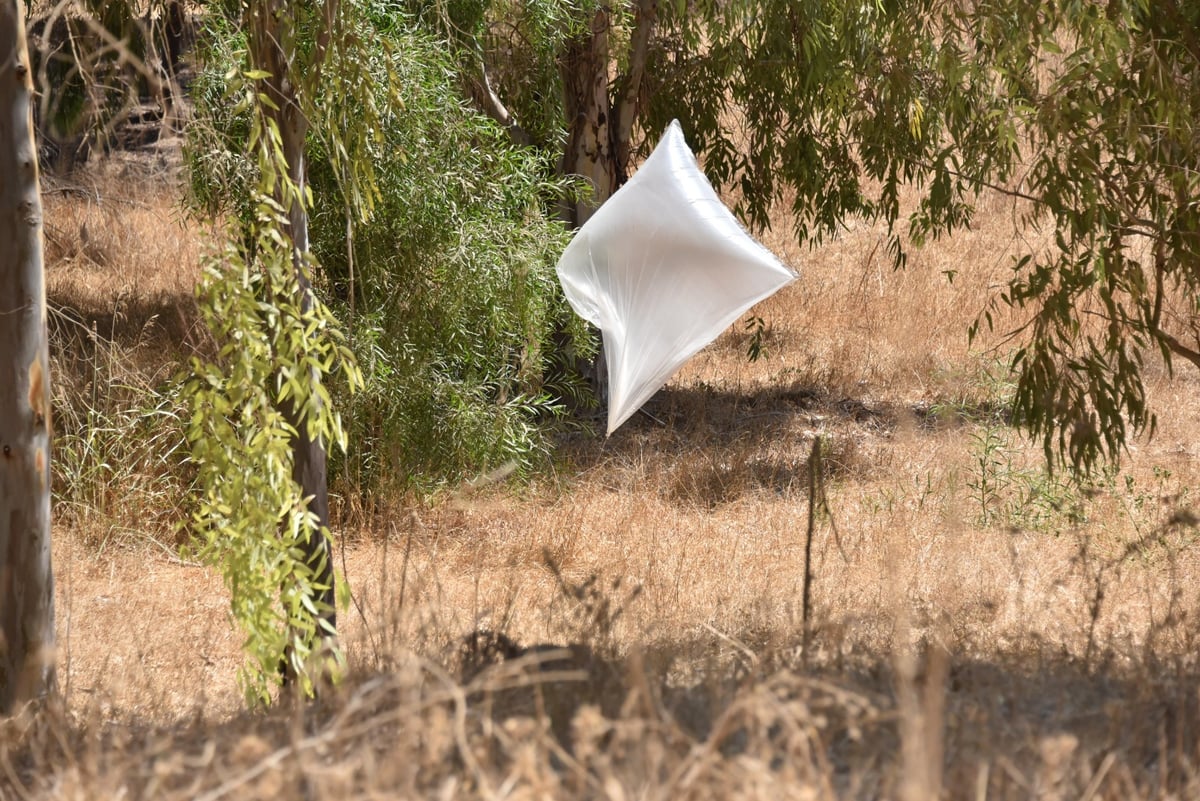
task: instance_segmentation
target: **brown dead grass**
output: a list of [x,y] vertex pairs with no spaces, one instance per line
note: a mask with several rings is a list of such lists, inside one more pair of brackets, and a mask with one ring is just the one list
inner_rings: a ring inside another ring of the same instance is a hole
[[113,158],[93,171],[47,179],[44,193],[45,251],[57,451],[54,467],[55,517],[101,549],[116,539],[167,540],[184,516],[182,408],[172,388],[187,357],[210,346],[199,324],[193,292],[200,272],[201,231],[182,212],[177,174],[150,158]]
[[[199,275],[201,239],[196,225],[187,218],[179,201],[181,190],[176,175],[136,161],[112,161],[93,172],[78,172],[65,179],[49,178],[44,192],[45,242],[48,299],[60,326],[77,326],[86,335],[129,344],[149,340],[176,348],[194,343],[195,315],[190,301]],[[59,331],[58,342],[70,341],[71,331]],[[157,361],[167,363],[160,349]]]
[[[1000,318],[998,333],[968,345],[965,334],[1019,248],[1009,207],[990,198],[977,228],[914,254],[907,272],[890,270],[878,230],[858,225],[816,251],[798,251],[779,233],[766,243],[801,271],[801,279],[757,310],[770,323],[767,358],[747,362],[745,333],[735,327],[688,365],[649,405],[609,439],[575,434],[561,441],[554,467],[520,490],[494,486],[402,506],[365,529],[344,532],[343,565],[357,603],[340,617],[351,669],[344,687],[318,704],[247,713],[233,683],[239,645],[216,577],[155,547],[158,525],[126,520],[118,537],[98,518],[67,518],[56,532],[63,708],[6,724],[0,735],[0,796],[43,798],[819,798],[1132,799],[1200,797],[1195,621],[1200,580],[1192,512],[1197,481],[1197,376],[1151,377],[1161,427],[1154,441],[1134,442],[1122,473],[1084,490],[1046,482],[1037,454],[993,413],[1004,401],[1005,333],[1021,321]],[[137,297],[179,299],[194,276],[194,231],[170,228],[164,208],[97,205],[66,197],[51,287],[109,303],[127,286]],[[813,477],[823,482],[830,512],[814,528],[812,637],[806,650],[801,602]],[[93,259],[75,231],[94,220],[117,234]],[[133,267],[104,255],[151,242]],[[825,469],[814,477],[809,458],[821,438]]]

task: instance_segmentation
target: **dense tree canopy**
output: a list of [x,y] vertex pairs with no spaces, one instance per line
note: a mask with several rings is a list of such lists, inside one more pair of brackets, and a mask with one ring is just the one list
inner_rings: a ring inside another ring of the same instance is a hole
[[[1024,224],[1056,231],[1052,249],[1020,255],[998,302],[1022,311],[1028,324],[1017,334],[1015,417],[1042,440],[1049,458],[1086,470],[1118,455],[1131,434],[1154,425],[1142,384],[1143,361],[1154,352],[1200,364],[1200,320],[1196,317],[1197,247],[1196,169],[1200,145],[1195,126],[1200,95],[1199,10],[1190,4],[1115,0],[1109,3],[929,0],[878,0],[869,3],[720,0],[629,2],[554,0],[427,4],[414,0],[424,15],[454,34],[472,95],[522,140],[561,151],[561,170],[585,175],[602,201],[627,170],[629,148],[678,116],[713,180],[736,193],[740,211],[751,224],[764,227],[779,202],[789,203],[799,240],[818,241],[854,217],[887,222],[894,261],[902,266],[906,248],[969,224],[980,191],[1001,191],[1020,201]],[[580,170],[572,148],[582,138],[592,142],[592,158],[609,160],[608,170]],[[921,189],[916,209],[900,208],[901,186]],[[557,135],[545,109],[561,114]],[[590,83],[576,80],[579,68],[590,70]]]
[[555,334],[583,325],[573,320],[558,288],[553,266],[568,240],[566,229],[544,211],[565,189],[547,177],[554,169],[536,150],[514,145],[502,130],[463,99],[451,77],[455,70],[442,43],[404,21],[376,20],[391,48],[373,55],[369,68],[377,87],[391,70],[403,94],[403,106],[390,109],[375,158],[380,193],[372,218],[355,225],[352,248],[347,248],[345,215],[327,157],[314,151],[312,182],[317,200],[313,220],[313,244],[342,313],[353,316],[354,343],[368,384],[347,416],[354,443],[347,458],[360,488],[427,487],[440,480],[473,476],[506,463],[524,471],[541,461],[549,445],[544,429],[563,411],[564,402],[587,392],[555,368]]

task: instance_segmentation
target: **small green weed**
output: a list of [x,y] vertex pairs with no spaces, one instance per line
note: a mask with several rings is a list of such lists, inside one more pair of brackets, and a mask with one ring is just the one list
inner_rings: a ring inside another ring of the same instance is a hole
[[1045,465],[1029,466],[1023,462],[1018,432],[1003,423],[993,420],[981,424],[971,433],[972,469],[966,481],[970,499],[978,511],[976,522],[982,527],[1003,523],[1017,529],[1054,532],[1064,526],[1076,526],[1086,521],[1085,495],[1077,478],[1052,474]]

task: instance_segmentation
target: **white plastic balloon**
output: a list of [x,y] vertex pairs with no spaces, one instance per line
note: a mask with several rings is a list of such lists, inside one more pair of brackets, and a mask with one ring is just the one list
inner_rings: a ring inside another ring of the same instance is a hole
[[693,355],[703,348],[751,307],[795,279],[796,275],[758,242],[751,238],[715,192],[697,164],[676,120],[637,173],[589,218],[561,256],[556,268],[566,296],[575,312],[601,329],[607,363],[609,387],[609,435],[641,406]]

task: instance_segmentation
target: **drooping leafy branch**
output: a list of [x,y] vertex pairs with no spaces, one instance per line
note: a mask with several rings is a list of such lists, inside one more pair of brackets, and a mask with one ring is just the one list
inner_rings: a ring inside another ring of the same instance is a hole
[[1058,3],[1025,12],[1024,24],[998,32],[1010,38],[1000,54],[1019,46],[1028,66],[1023,80],[1003,86],[1017,129],[1025,136],[1025,172],[1019,191],[1033,198],[1026,223],[1053,232],[1054,247],[1020,257],[1001,301],[1030,315],[1025,342],[1013,362],[1019,376],[1015,405],[1018,419],[1041,439],[1047,455],[1087,471],[1103,457],[1117,458],[1133,434],[1154,427],[1155,418],[1144,388],[1144,367],[1157,353],[1170,369],[1176,355],[1200,367],[1200,259],[1200,172],[1200,51],[1195,44],[1200,12],[1192,4],[1116,2],[1105,5]]
[[249,661],[240,674],[248,698],[266,702],[275,682],[294,679],[310,694],[321,677],[336,671],[334,576],[329,556],[326,448],[330,443],[346,447],[341,417],[332,402],[328,381],[339,372],[352,390],[362,379],[338,322],[313,289],[315,265],[308,243],[308,214],[314,200],[307,182],[306,146],[309,135],[317,136],[332,157],[349,218],[366,218],[376,195],[371,155],[380,120],[374,87],[362,82],[357,56],[372,45],[352,3],[293,4],[262,0],[246,7],[244,65],[227,76],[249,117],[246,145],[254,183],[242,213],[229,223],[225,241],[213,251],[201,290],[202,311],[221,348],[215,363],[195,362],[188,391],[193,411],[188,434],[198,468],[199,507],[194,521],[198,556],[221,570],[231,594],[232,612],[245,633]]

